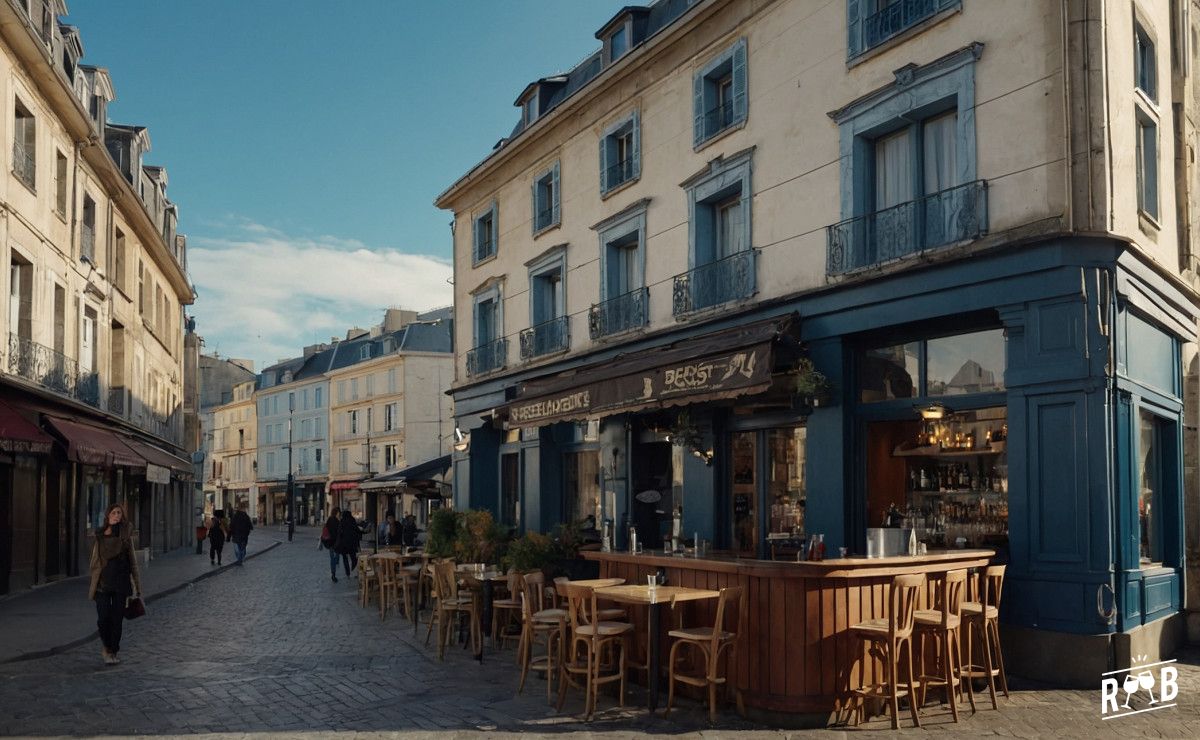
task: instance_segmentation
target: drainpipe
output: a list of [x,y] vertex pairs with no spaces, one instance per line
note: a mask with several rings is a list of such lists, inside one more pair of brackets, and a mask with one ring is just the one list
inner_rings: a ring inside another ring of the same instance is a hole
[[1069,0],[1061,0],[1061,34],[1063,85],[1064,90],[1062,98],[1063,108],[1065,163],[1065,227],[1067,232],[1074,232],[1073,190],[1074,186],[1074,166],[1072,148],[1072,118],[1071,114],[1072,92],[1069,46]]

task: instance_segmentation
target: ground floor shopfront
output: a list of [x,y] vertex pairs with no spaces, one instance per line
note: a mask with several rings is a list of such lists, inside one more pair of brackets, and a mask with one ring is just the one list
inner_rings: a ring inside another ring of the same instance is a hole
[[[828,552],[866,553],[868,527],[913,527],[930,548],[986,547],[1008,566],[1001,613],[1012,670],[1074,684],[1091,684],[1133,654],[1164,655],[1183,639],[1185,560],[1185,515],[1195,517],[1196,491],[1185,496],[1184,465],[1193,465],[1197,450],[1185,445],[1184,386],[1194,384],[1197,307],[1194,296],[1115,242],[1079,239],[1034,246],[845,285],[664,334],[643,336],[589,357],[457,390],[457,425],[470,433],[469,447],[455,454],[456,506],[490,508],[502,521],[544,532],[560,521],[588,518],[613,525],[616,546],[624,549],[631,524],[647,548],[669,547],[672,531],[751,559],[792,558],[813,534],[822,534]],[[808,361],[831,385],[815,395],[807,378]]]
[[111,504],[121,504],[134,531],[135,547],[153,552],[164,552],[192,544],[197,513],[194,508],[191,465],[176,449],[137,435],[119,422],[5,385],[0,388],[0,552],[0,593],[7,593],[43,583],[86,573],[95,531],[102,524],[104,512]]
[[[257,501],[248,507],[252,518],[265,524],[287,523],[288,517],[288,481],[260,481],[254,488],[257,494]],[[322,513],[328,508],[325,480],[298,479],[293,482],[294,512],[298,525],[311,526],[321,521]]]

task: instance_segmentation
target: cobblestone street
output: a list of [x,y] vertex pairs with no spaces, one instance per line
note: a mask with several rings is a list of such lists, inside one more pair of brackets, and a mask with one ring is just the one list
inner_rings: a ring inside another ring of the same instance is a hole
[[[535,679],[518,698],[512,652],[487,653],[482,667],[460,648],[451,650],[442,664],[407,622],[393,616],[381,623],[377,611],[357,607],[355,580],[329,583],[326,554],[315,549],[315,532],[300,531],[295,541],[152,604],[147,618],[126,625],[121,666],[105,668],[96,642],[48,658],[0,664],[0,734],[7,736],[112,735],[220,736],[224,738],[275,733],[279,736],[390,733],[500,736],[511,732],[622,737],[642,733],[713,737],[875,737],[891,734],[884,719],[843,731],[781,731],[740,720],[730,709],[722,710],[720,725],[710,729],[697,705],[686,703],[669,717],[650,716],[640,706],[642,689],[632,685],[625,710],[616,708],[613,697],[602,697],[595,721],[582,722],[580,696],[570,695],[565,713],[559,716],[545,703],[544,684]],[[922,730],[902,729],[902,736],[1127,737],[1135,736],[1200,737],[1200,669],[1195,651],[1181,657],[1179,707],[1108,722],[1101,722],[1097,692],[1055,691],[1018,690],[997,711],[982,710],[955,726],[935,708]]]

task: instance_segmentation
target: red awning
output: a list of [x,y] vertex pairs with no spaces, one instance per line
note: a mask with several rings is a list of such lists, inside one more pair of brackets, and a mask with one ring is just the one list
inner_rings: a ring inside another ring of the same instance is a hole
[[331,483],[329,487],[329,491],[340,491],[358,489],[363,481],[337,481]]
[[79,463],[106,467],[119,466],[138,468],[146,468],[146,461],[122,442],[118,436],[111,431],[90,425],[50,416],[45,419],[67,444],[68,458]]
[[17,409],[0,402],[0,450],[12,453],[43,454],[49,454],[53,444],[53,439],[19,413]]

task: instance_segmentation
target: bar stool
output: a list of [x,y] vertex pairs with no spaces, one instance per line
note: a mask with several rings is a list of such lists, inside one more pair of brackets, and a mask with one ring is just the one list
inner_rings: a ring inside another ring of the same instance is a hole
[[[592,717],[597,703],[599,685],[619,681],[619,706],[624,707],[628,645],[634,626],[627,622],[588,621],[587,616],[600,613],[594,587],[567,583],[564,588],[568,598],[568,624],[570,635],[559,662],[559,699],[557,708],[560,712],[565,702],[567,684],[580,687],[573,676],[584,675],[585,712],[588,719]],[[614,673],[601,676],[601,657],[604,649],[620,649],[620,657]],[[583,662],[580,661],[579,650],[581,645],[584,649]]]
[[[863,655],[864,667],[872,649],[878,646],[882,650],[887,676],[887,696],[890,704],[893,729],[898,729],[899,696],[908,696],[913,726],[921,727],[917,712],[912,660],[912,637],[914,629],[915,609],[919,592],[925,582],[924,574],[895,575],[890,587],[889,600],[890,611],[887,618],[871,619],[852,626],[849,630],[864,643]],[[851,692],[860,695],[860,702],[865,702],[866,697],[883,697],[882,686],[864,686]],[[907,690],[900,689],[898,685],[899,662],[902,648],[907,661]]]
[[[924,707],[927,688],[944,686],[954,722],[959,721],[955,692],[961,690],[961,678],[962,664],[960,635],[961,611],[968,572],[964,569],[946,573],[938,592],[939,609],[914,611],[914,620],[918,642],[918,654],[921,666],[917,680],[920,685],[919,707]],[[933,638],[936,651],[940,657],[941,674],[931,674],[925,667],[925,640],[928,636]]]
[[377,573],[371,562],[371,556],[363,556],[358,559],[357,569],[359,596],[360,606],[364,608],[368,605],[374,593],[376,586]]
[[[746,612],[746,603],[742,587],[727,587],[721,589],[713,626],[670,630],[667,635],[674,640],[669,656],[669,684],[667,705],[664,714],[670,713],[673,703],[676,681],[707,689],[710,722],[716,723],[716,692],[718,684],[724,684],[733,690],[739,714],[745,715],[742,693],[728,678],[736,656],[736,649]],[[677,652],[685,646],[698,650],[703,655],[704,675],[687,675],[676,671]],[[736,612],[732,626],[726,623],[726,610],[731,603],[735,605]],[[727,650],[726,675],[719,675],[720,655]]]
[[[544,608],[544,575],[540,572],[524,575],[522,582],[523,587],[519,595],[522,606],[522,632],[518,647],[518,662],[521,667],[521,677],[517,694],[522,692],[526,677],[530,670],[545,672],[547,683],[547,702],[551,700],[555,674],[558,665],[557,654],[561,649],[562,634],[568,611],[555,608]],[[541,656],[533,656],[533,648],[539,644],[544,646],[546,652]]]
[[375,565],[376,578],[379,588],[379,603],[380,619],[384,620],[389,609],[396,605],[399,600],[400,584],[398,569],[399,565],[399,560],[393,557],[381,555],[372,556],[371,560]]
[[[962,674],[966,681],[968,695],[974,708],[973,679],[987,677],[992,707],[998,709],[994,677],[999,676],[1004,697],[1009,697],[998,628],[998,615],[1006,565],[987,566],[978,579],[979,600],[963,602],[962,613],[966,626],[966,656]],[[982,666],[973,664],[971,635],[973,627],[980,638],[984,662]]]

